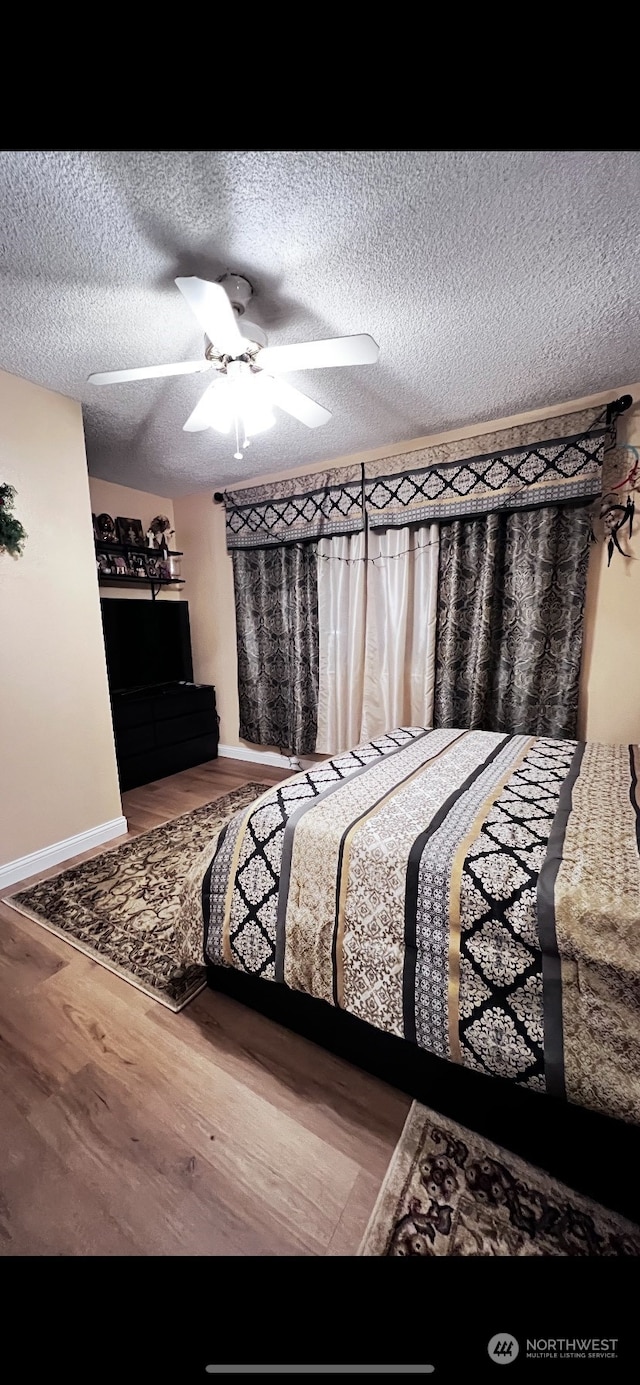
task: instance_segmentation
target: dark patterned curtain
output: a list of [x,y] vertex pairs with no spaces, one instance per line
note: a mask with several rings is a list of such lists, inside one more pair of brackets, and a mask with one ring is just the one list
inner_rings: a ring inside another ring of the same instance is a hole
[[240,714],[239,736],[253,743],[276,746],[298,754],[314,753],[317,735],[318,653],[317,548],[313,542],[293,545],[233,551]]
[[587,507],[555,506],[525,511],[501,512],[442,524],[440,533],[435,726],[479,729],[562,738],[575,736],[584,605],[590,535],[589,513]]

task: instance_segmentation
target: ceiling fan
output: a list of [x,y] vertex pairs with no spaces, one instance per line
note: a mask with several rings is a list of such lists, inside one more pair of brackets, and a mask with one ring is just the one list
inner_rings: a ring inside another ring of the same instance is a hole
[[264,330],[243,318],[254,290],[242,275],[228,274],[215,283],[195,277],[179,277],[174,281],[205,332],[204,359],[91,374],[88,382],[100,385],[150,378],[212,371],[216,374],[183,427],[186,432],[198,432],[210,427],[226,435],[234,428],[237,460],[242,460],[241,446],[248,446],[252,435],[265,431],[276,422],[272,411],[274,404],[311,429],[320,426],[332,416],[329,411],[280,378],[288,371],[375,363],[380,349],[370,335],[362,334],[269,348]]

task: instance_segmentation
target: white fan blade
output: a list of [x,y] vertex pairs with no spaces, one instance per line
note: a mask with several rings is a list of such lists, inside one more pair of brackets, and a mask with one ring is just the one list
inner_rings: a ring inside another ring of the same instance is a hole
[[271,401],[293,417],[310,428],[315,428],[327,422],[332,416],[329,411],[283,380],[268,376],[270,383],[269,396]]
[[171,364],[136,368],[93,374],[88,377],[88,382],[101,385],[143,379],[188,374],[205,371],[211,368],[211,363],[203,359],[196,361],[189,361]]
[[211,342],[221,353],[235,358],[241,356],[246,348],[229,298],[222,285],[203,280],[197,277],[180,277],[174,281]]
[[[204,392],[195,408],[183,426],[183,431],[194,432],[202,431],[211,427],[222,433],[228,433],[232,419],[230,402],[227,398],[228,392],[226,379],[216,378]],[[219,399],[214,402],[214,393],[218,393]]]
[[348,366],[375,363],[378,357],[379,349],[373,338],[365,334],[356,335],[291,345],[267,347],[260,351],[257,362],[261,368],[271,373],[277,373],[325,367]]

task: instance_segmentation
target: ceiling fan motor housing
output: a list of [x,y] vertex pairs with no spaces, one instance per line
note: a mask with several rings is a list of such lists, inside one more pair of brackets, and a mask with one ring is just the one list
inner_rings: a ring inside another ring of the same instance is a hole
[[227,273],[218,280],[225,290],[237,315],[242,316],[253,295],[253,289],[251,284],[244,276],[232,273]]
[[[231,303],[235,313],[239,317],[243,317],[247,306],[253,296],[253,289],[251,284],[244,276],[232,273],[226,273],[217,281],[224,289]],[[263,329],[256,324],[243,319],[242,326],[242,335],[250,345],[247,349],[247,354],[254,358],[259,348],[267,346],[268,342],[267,336]],[[205,358],[215,364],[223,359],[214,344],[205,335]]]

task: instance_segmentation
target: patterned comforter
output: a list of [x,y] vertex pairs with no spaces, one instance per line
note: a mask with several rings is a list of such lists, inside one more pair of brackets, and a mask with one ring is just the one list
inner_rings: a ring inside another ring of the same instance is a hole
[[402,728],[285,780],[230,820],[192,871],[179,928],[185,959],[208,959],[308,993],[456,1063],[640,1123],[640,795],[637,782],[640,748],[443,729]]

